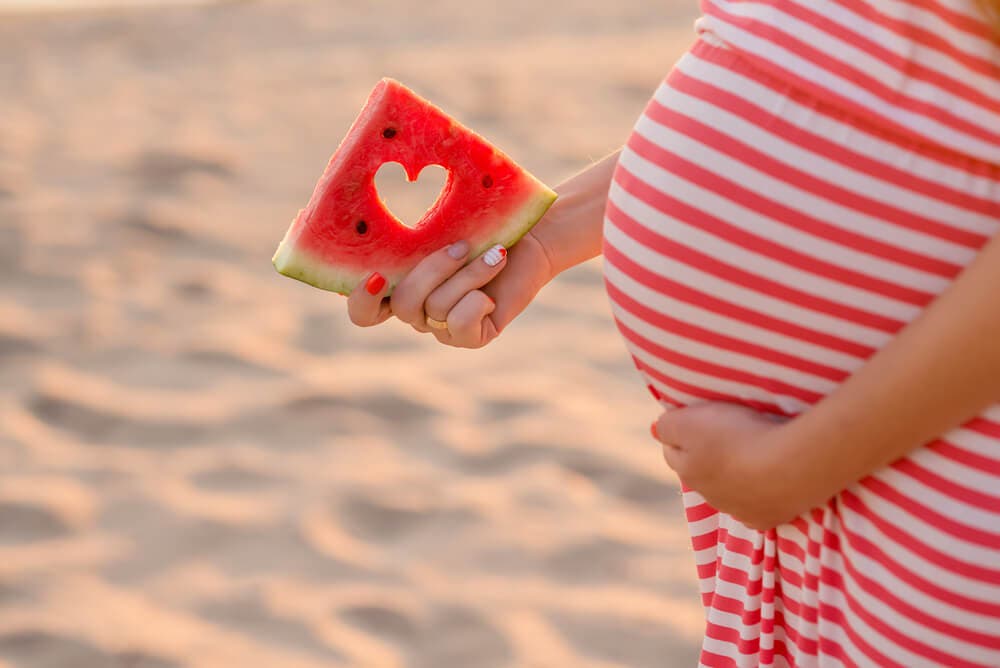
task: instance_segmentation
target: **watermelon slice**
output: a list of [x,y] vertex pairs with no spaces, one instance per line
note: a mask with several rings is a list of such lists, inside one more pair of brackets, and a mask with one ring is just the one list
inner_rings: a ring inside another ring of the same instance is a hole
[[[425,256],[463,238],[471,243],[470,260],[498,242],[510,249],[543,215],[556,198],[555,193],[495,147],[398,82],[383,78],[375,87],[362,110],[323,173],[306,208],[299,212],[278,248],[272,263],[280,273],[326,290],[347,294],[373,271],[379,271],[386,279],[390,289]],[[445,168],[448,174],[440,198],[411,229],[398,220],[379,199],[374,182],[375,173],[385,162],[400,162],[411,183],[425,166],[435,163]]]

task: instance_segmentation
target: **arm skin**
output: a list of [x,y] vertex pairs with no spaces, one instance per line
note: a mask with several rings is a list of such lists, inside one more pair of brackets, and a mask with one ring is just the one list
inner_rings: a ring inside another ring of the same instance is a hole
[[[744,407],[722,403],[706,403],[664,412],[653,425],[653,435],[663,443],[663,456],[687,486],[699,492],[709,504],[758,530],[768,530],[820,505],[850,485],[957,426],[1000,398],[1000,233],[987,244],[950,287],[830,395],[794,419],[781,423]],[[1000,490],[982,490],[998,496]]]
[[987,244],[953,284],[835,391],[797,418],[777,429],[776,455],[786,457],[807,454],[814,482],[823,481],[823,490],[813,501],[821,501],[857,480],[966,421],[991,404],[1000,400],[1000,233]]
[[546,214],[508,254],[508,266],[492,281],[481,289],[495,299],[496,309],[489,315],[493,329],[474,343],[473,347],[485,345],[523,311],[541,288],[560,273],[601,253],[603,234],[603,220],[606,199],[618,157],[617,151],[556,186],[558,198]]
[[[387,283],[375,271],[348,296],[347,311],[352,322],[362,328],[377,325],[394,316],[419,332],[430,332],[443,344],[455,347],[478,348],[488,344],[523,311],[542,287],[565,269],[596,256],[601,252],[604,206],[618,154],[613,154],[555,187],[559,197],[545,215],[498,264],[487,266],[475,259],[470,260],[457,244],[430,254],[400,281],[390,299],[383,297]],[[428,327],[426,317],[447,322],[447,329]]]
[[555,187],[559,198],[550,211],[532,231],[544,250],[550,264],[551,278],[571,267],[601,254],[605,205],[614,170],[617,164],[620,151],[617,151]]

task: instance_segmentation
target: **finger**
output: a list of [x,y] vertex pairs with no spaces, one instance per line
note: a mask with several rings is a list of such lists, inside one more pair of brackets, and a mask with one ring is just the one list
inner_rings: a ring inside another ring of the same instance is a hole
[[653,431],[659,441],[664,444],[676,447],[683,443],[680,433],[680,425],[686,421],[686,414],[687,408],[677,408],[664,411],[655,422]]
[[465,241],[459,241],[435,252],[425,258],[401,280],[394,290],[391,299],[392,309],[396,317],[422,331],[426,331],[424,304],[429,294],[462,267],[469,252],[469,244]]
[[676,473],[681,477],[684,466],[684,452],[678,448],[663,443],[662,448],[663,458],[667,465]]
[[506,265],[507,250],[501,245],[497,244],[442,283],[428,296],[424,304],[427,315],[436,319],[445,319],[454,306],[468,293],[479,289],[491,281]]
[[469,348],[476,348],[481,347],[497,336],[498,332],[492,321],[488,316],[495,308],[495,304],[491,298],[481,291],[476,290],[468,293],[452,308],[447,317],[448,329],[445,337],[438,333],[446,330],[436,330],[435,334],[442,343],[458,347]]
[[386,291],[387,281],[380,273],[374,272],[364,281],[354,288],[348,297],[348,314],[351,321],[356,325],[363,327],[374,326],[386,320],[393,314],[388,300],[383,300],[383,295]]

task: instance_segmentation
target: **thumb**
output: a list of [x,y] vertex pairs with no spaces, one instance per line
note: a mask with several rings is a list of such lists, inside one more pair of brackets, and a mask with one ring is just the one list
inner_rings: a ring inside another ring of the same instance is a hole
[[670,445],[664,444],[662,450],[663,457],[667,465],[675,472],[680,476],[684,468],[686,453],[681,449]]
[[651,431],[654,438],[664,444],[676,448],[680,447],[683,443],[681,426],[688,422],[689,408],[673,408],[665,411],[655,420],[651,426]]
[[496,308],[489,316],[499,332],[505,329],[530,303],[551,278],[547,273],[548,261],[539,243],[530,235],[525,235],[507,255],[507,265],[493,280],[481,289],[495,301]]
[[388,300],[383,298],[388,286],[385,278],[379,272],[374,272],[356,286],[348,296],[347,307],[349,318],[356,326],[367,327],[377,325],[389,318],[392,314]]

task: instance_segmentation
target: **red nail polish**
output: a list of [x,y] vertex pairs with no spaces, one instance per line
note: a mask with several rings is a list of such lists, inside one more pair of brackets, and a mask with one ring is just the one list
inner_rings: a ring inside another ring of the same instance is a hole
[[505,247],[501,246],[497,249],[504,259],[507,255],[507,250]]
[[652,384],[648,384],[647,387],[648,390],[654,398],[658,401],[662,400],[662,395]]
[[382,275],[376,272],[369,278],[366,284],[366,291],[372,296],[379,294],[385,286],[386,280]]
[[650,432],[654,440],[659,440],[659,439],[656,427],[656,421],[655,421],[651,423],[650,428]]
[[487,297],[491,303],[491,304],[495,305],[495,300],[491,297],[488,294]]

